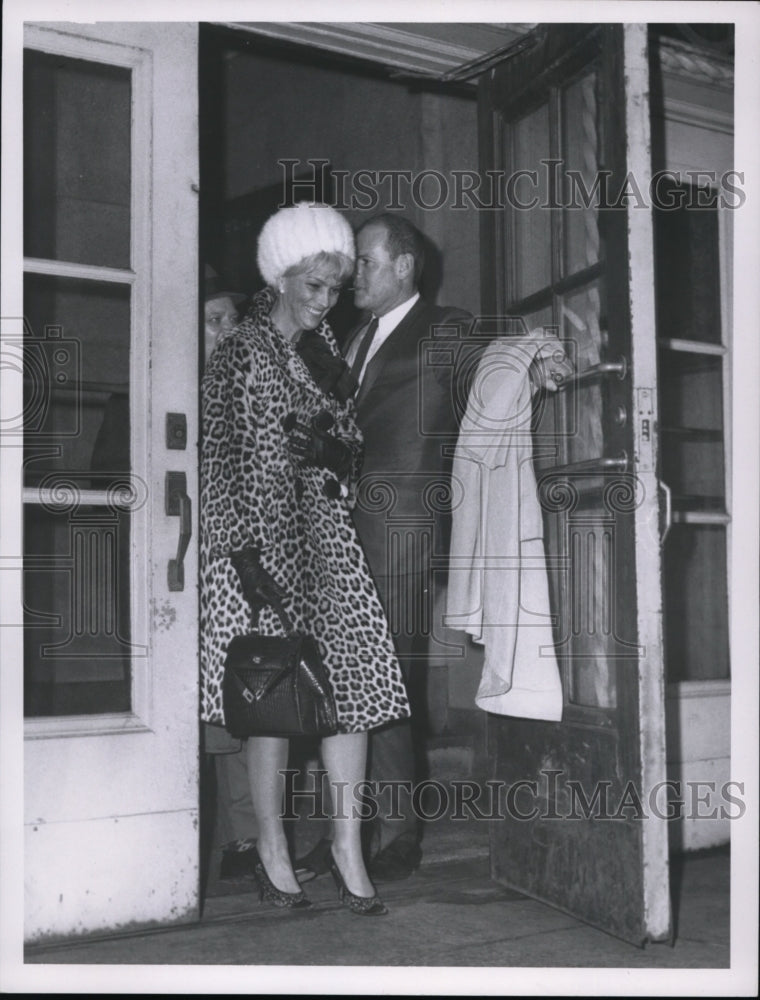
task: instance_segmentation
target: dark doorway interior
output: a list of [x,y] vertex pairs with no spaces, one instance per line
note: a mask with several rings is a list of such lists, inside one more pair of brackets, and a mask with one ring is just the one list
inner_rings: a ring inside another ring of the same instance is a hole
[[[428,170],[450,177],[453,170],[478,170],[477,107],[475,89],[457,91],[393,78],[381,67],[212,25],[200,25],[200,260],[213,266],[233,289],[252,294],[264,285],[255,262],[256,241],[263,222],[280,206],[300,200],[324,200],[343,210],[353,226],[389,207],[401,210],[424,232],[429,244],[422,292],[428,300],[464,307],[476,316],[480,310],[479,220],[477,211],[450,211],[450,203],[428,210],[414,200],[409,182],[394,187],[388,176],[395,172],[415,177]],[[442,778],[485,778],[485,714],[474,707],[475,674],[468,656],[449,664],[443,648],[427,671],[421,705],[423,776]],[[329,319],[339,341],[356,321],[350,290],[345,292]],[[208,837],[218,843],[220,835],[209,828]]]

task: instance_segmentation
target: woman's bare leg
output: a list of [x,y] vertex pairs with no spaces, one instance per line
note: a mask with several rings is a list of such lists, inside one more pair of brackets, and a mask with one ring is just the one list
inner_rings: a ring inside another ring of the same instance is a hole
[[[367,733],[339,734],[324,738],[321,745],[322,758],[327,771],[333,805],[333,856],[349,890],[357,896],[371,897],[376,894],[363,861],[361,843],[361,800],[356,795],[357,787],[366,778]],[[336,794],[336,788],[340,789],[342,803]]]
[[277,888],[286,892],[299,892],[300,888],[292,868],[282,818],[284,783],[280,771],[287,767],[288,755],[288,739],[276,737],[252,737],[247,740],[247,763],[253,806],[258,826],[257,848],[266,873]]

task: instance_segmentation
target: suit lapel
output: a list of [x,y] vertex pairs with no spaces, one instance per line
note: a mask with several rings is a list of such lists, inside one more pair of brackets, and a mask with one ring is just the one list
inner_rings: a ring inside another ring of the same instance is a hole
[[388,360],[396,356],[409,346],[408,342],[409,334],[425,310],[425,302],[420,298],[391,333],[371,360],[368,365],[356,397],[357,407],[376,382]]

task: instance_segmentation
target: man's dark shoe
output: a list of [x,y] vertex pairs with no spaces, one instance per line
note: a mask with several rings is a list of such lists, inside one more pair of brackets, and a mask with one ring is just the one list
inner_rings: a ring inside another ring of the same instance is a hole
[[369,863],[368,871],[371,881],[380,883],[403,880],[411,876],[421,863],[422,853],[420,846],[416,843],[401,843],[394,841],[381,850]]
[[[220,871],[220,880],[255,879],[255,874],[254,870],[257,852],[254,846],[243,851],[223,850]],[[299,883],[309,882],[315,875],[311,868],[296,861],[294,872]]]
[[322,838],[317,843],[307,854],[295,861],[295,873],[299,882],[305,882],[324,874],[330,871],[329,859],[331,854],[332,842],[326,838]]
[[256,854],[255,849],[252,847],[246,850],[239,851],[231,850],[223,850],[220,868],[220,879],[225,880],[247,878],[254,879],[254,858]]

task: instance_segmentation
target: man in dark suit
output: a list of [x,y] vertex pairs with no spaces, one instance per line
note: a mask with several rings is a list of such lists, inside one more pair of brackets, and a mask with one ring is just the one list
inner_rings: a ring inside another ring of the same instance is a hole
[[[366,313],[363,320],[347,341],[346,359],[359,383],[356,397],[357,421],[364,435],[364,459],[353,518],[387,614],[410,694],[413,721],[396,722],[370,734],[369,777],[372,782],[413,783],[416,777],[414,731],[425,715],[417,681],[424,681],[433,605],[433,567],[444,567],[448,546],[448,514],[449,467],[457,430],[457,390],[463,341],[472,318],[461,310],[430,305],[419,296],[418,286],[424,262],[424,239],[418,230],[402,216],[386,213],[364,223],[357,232],[357,259],[354,285],[355,305]],[[378,797],[379,816],[373,827],[369,873],[378,882],[408,877],[420,864],[419,826],[409,793],[402,791],[396,803],[389,788]]]

